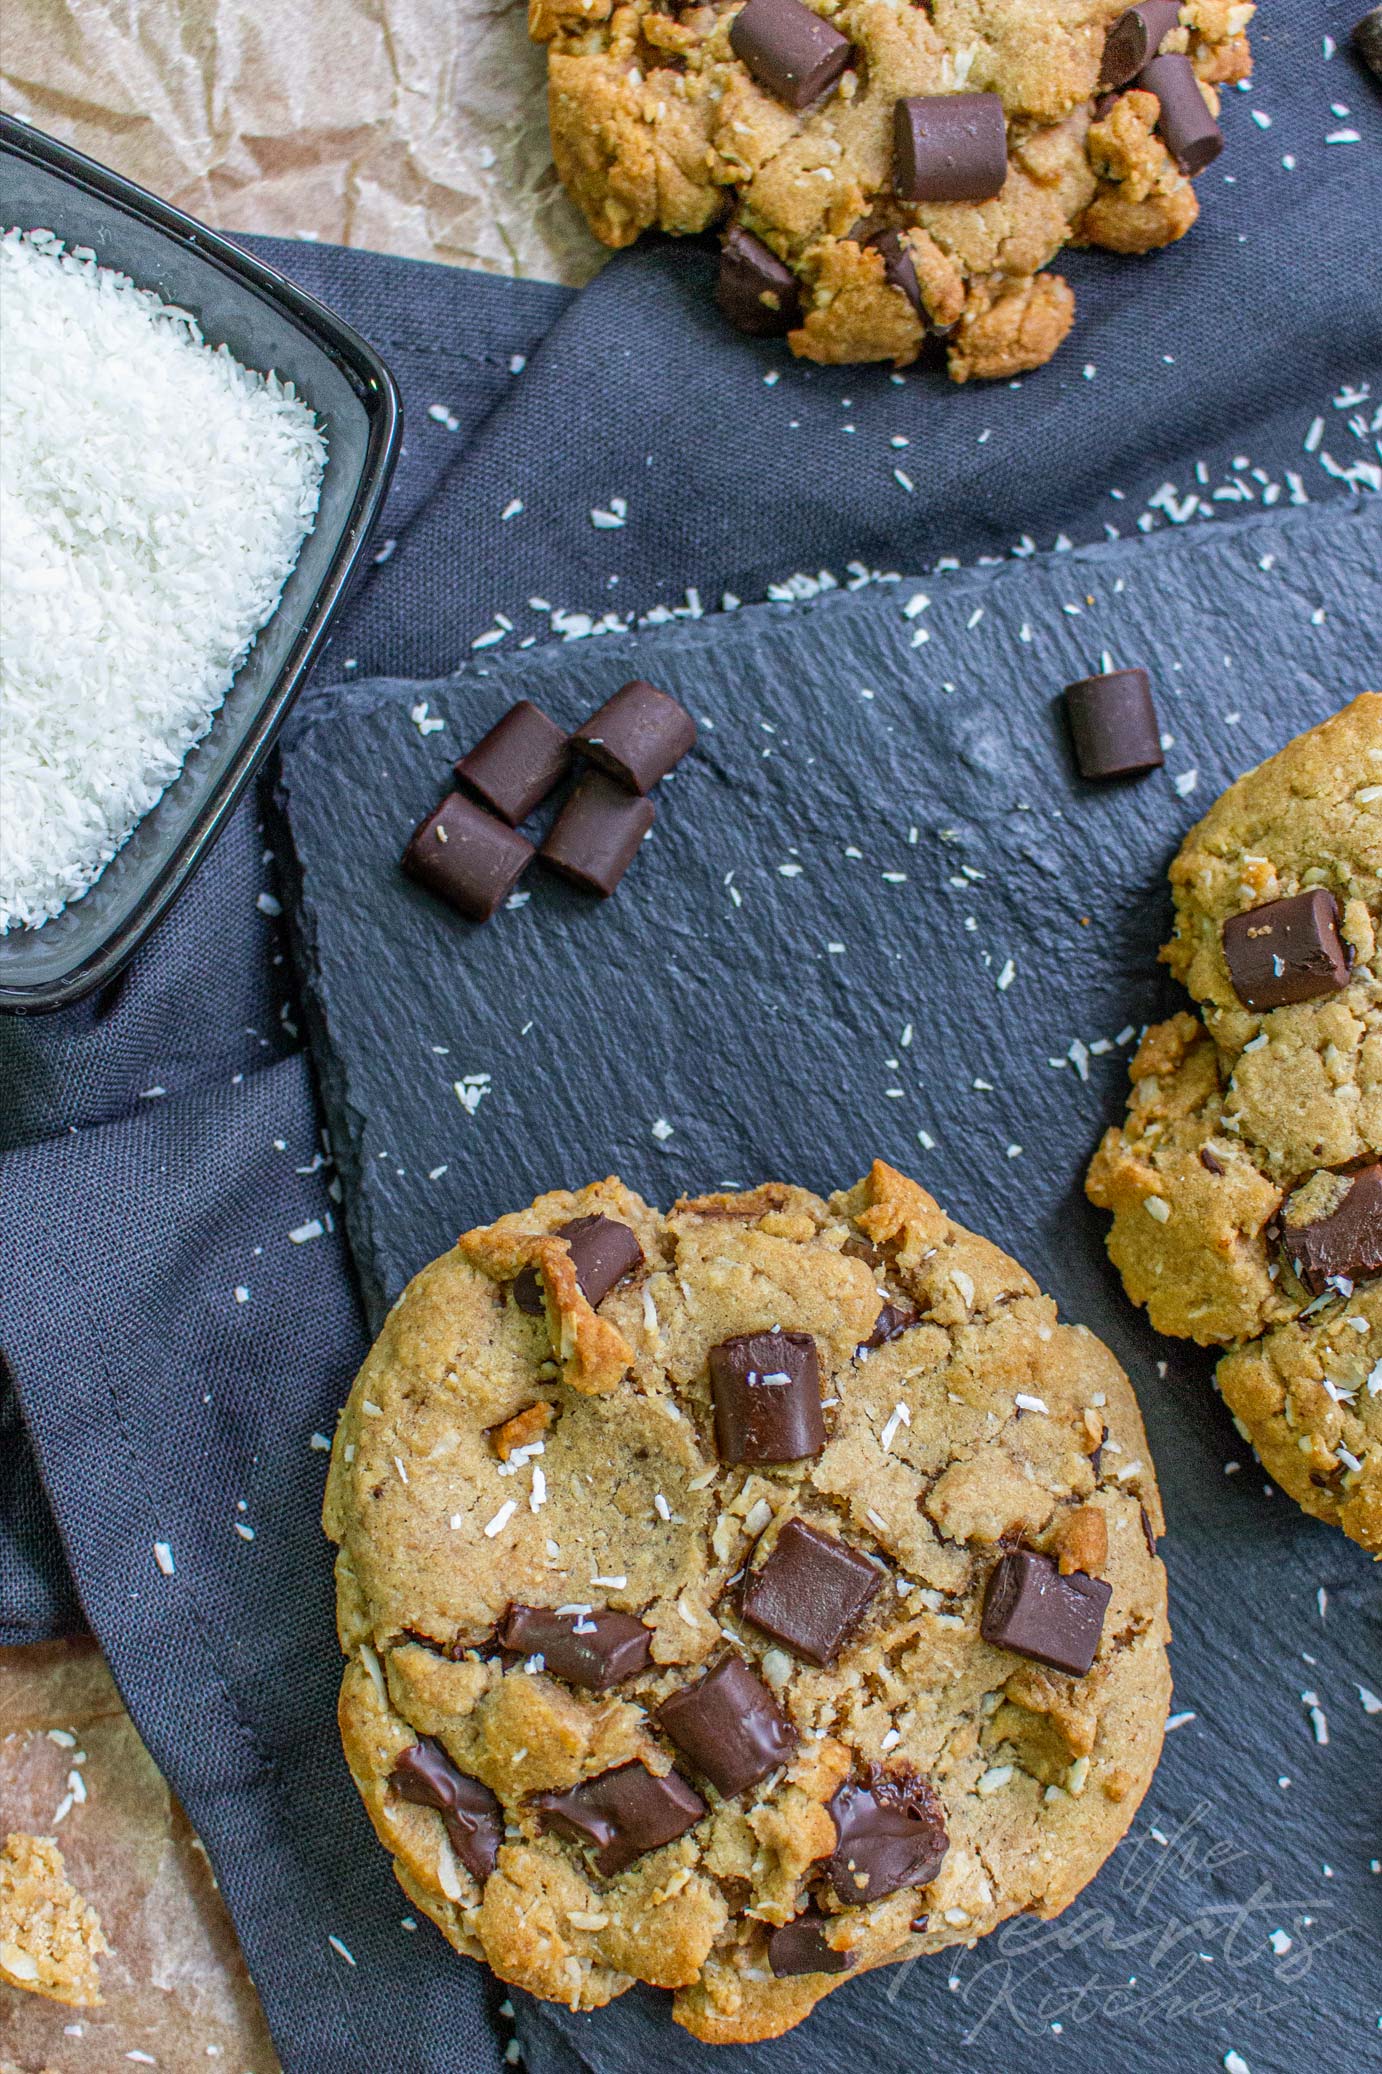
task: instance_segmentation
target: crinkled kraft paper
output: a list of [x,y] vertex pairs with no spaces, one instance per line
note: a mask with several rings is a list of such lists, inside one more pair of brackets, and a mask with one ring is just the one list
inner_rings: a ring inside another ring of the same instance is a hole
[[527,40],[525,0],[301,0],[287,8],[275,0],[8,0],[0,46],[0,93],[5,107],[221,229],[318,238],[504,273],[579,284],[596,269],[602,253],[555,181],[546,131],[544,56]]

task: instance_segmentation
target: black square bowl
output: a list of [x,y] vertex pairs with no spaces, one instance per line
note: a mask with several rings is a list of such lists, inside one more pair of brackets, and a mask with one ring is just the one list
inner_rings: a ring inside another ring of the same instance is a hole
[[195,315],[209,344],[225,344],[242,365],[290,379],[322,423],[328,446],[318,514],[273,614],[262,628],[200,744],[85,895],[37,929],[12,928],[0,937],[0,1009],[32,1012],[64,1007],[110,979],[158,922],[205,856],[261,763],[316,656],[355,571],[388,488],[402,426],[398,391],[384,363],[354,330],[282,275],[141,188],[17,120],[0,114],[0,228],[46,229]]

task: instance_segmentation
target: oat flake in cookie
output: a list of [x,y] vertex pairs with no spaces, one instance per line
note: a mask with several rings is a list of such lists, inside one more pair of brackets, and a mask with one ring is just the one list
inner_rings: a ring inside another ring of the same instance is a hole
[[1090,1199],[1114,1214],[1108,1248],[1129,1292],[1159,1331],[1229,1348],[1216,1374],[1224,1398],[1270,1473],[1309,1513],[1336,1524],[1368,1550],[1382,1551],[1382,996],[1377,964],[1382,905],[1382,695],[1366,693],[1236,782],[1189,834],[1171,868],[1177,922],[1163,956],[1200,1006],[1148,1030],[1133,1063],[1127,1120],[1107,1133],[1087,1176]]
[[[955,1225],[918,1186],[883,1164],[830,1202],[783,1184],[679,1203],[664,1217],[612,1178],[470,1232],[408,1286],[358,1375],[333,1448],[324,1524],[337,1544],[342,1736],[352,1773],[405,1891],[459,1950],[536,1995],[591,2010],[643,1980],[673,1991],[675,2017],[702,2040],[740,2043],[788,2031],[834,1986],[871,1967],[973,1941],[1018,1911],[1053,1916],[1081,1891],[1130,1824],[1156,1764],[1170,1695],[1160,1503],[1136,1401],[1118,1362],[993,1245]],[[1004,1617],[1020,1649],[984,1639],[985,1604],[1001,1563],[1019,1555],[1047,1590]],[[614,1275],[592,1281],[572,1252],[597,1218],[628,1229]],[[740,1448],[747,1396],[783,1397],[763,1452]],[[735,1402],[733,1461],[719,1452],[712,1375]],[[774,1435],[804,1434],[804,1455],[783,1461]],[[808,1380],[819,1402],[811,1420],[795,1409]],[[1081,1610],[1073,1646],[1066,1600]]]
[[529,0],[530,34],[548,47],[550,127],[557,172],[603,243],[622,248],[646,229],[695,234],[720,226],[726,238],[717,301],[728,321],[757,335],[786,333],[792,352],[822,363],[915,360],[930,337],[944,343],[952,379],[1011,377],[1049,361],[1073,323],[1075,297],[1061,276],[1044,271],[1067,243],[1141,254],[1178,240],[1199,215],[1194,180],[1220,149],[1219,93],[1250,74],[1250,0],[1154,0],[1128,11],[1115,0],[761,0],[725,6],[645,0]]

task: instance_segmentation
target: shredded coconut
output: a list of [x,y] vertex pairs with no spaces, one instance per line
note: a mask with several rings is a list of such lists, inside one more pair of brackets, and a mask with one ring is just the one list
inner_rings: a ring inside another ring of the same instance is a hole
[[193,317],[45,231],[14,228],[0,238],[0,579],[5,629],[0,699],[0,929],[39,926],[85,892],[176,774],[212,719],[253,639],[273,611],[316,512],[326,445],[312,413],[287,381],[244,369],[226,349],[207,346]]

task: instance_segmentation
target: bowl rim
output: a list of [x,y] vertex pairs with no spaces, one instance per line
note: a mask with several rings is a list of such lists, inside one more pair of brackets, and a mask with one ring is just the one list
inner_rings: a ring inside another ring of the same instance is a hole
[[270,301],[334,361],[350,382],[367,416],[367,436],[360,477],[338,544],[300,628],[237,751],[197,817],[171,849],[132,911],[65,974],[38,983],[0,981],[0,1012],[44,1013],[67,1007],[112,980],[167,912],[209,852],[265,758],[316,657],[362,558],[391,481],[402,432],[402,404],[396,383],[383,359],[353,327],[283,273],[139,185],[13,115],[0,110],[0,154],[23,158],[106,200],[192,250],[260,298]]

